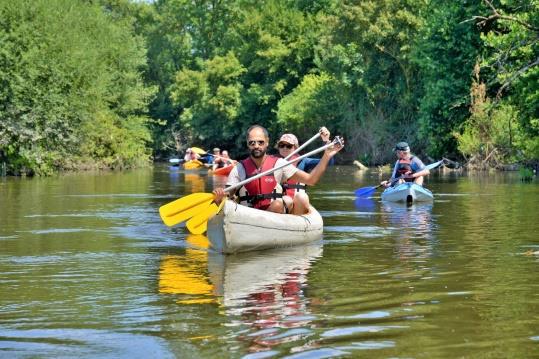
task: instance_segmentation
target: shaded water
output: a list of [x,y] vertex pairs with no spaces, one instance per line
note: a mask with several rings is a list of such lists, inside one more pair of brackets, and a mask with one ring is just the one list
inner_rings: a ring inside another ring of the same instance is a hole
[[352,193],[357,188],[379,183],[378,173],[362,174],[349,167],[331,168],[320,185],[310,189],[311,200],[324,217],[324,239],[322,244],[224,257],[210,251],[205,236],[188,236],[182,225],[169,229],[162,224],[157,212],[159,206],[187,193],[209,191],[221,179],[162,167],[125,173],[77,174],[41,179],[0,179],[0,357],[123,357],[127,358],[168,357],[283,357],[302,358],[355,357],[383,358],[390,357],[539,357],[539,184],[519,182],[517,174],[431,175],[426,185],[436,194],[434,204],[407,206],[381,203],[378,194],[371,200],[356,200]]

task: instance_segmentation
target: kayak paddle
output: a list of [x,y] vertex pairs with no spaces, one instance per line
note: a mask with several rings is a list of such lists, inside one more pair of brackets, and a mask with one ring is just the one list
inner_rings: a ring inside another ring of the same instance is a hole
[[[355,190],[354,192],[357,198],[358,197],[367,197],[371,195],[373,193],[379,188],[383,186],[384,185],[380,184],[376,186],[367,187],[363,187]],[[426,169],[430,170],[435,168],[442,164],[445,160],[441,160],[426,166],[425,167],[424,169]],[[400,177],[395,179],[390,182],[391,185],[403,177]]]
[[[212,193],[194,193],[171,202],[164,205],[159,208],[160,215],[164,223],[168,226],[172,226],[187,220],[186,226],[191,233],[196,234],[201,234],[205,232],[207,228],[207,221],[221,209],[225,201],[224,199],[218,207],[213,201],[214,197]],[[328,148],[336,144],[342,144],[341,138],[337,136],[333,141],[317,149],[296,158],[281,165],[256,175],[238,183],[225,189],[225,192],[230,192],[254,180],[272,173],[302,159],[323,151]]]
[[299,151],[306,147],[306,146],[321,136],[321,132],[320,131],[312,137],[287,156],[283,159],[287,160],[294,155],[298,153],[299,153]]

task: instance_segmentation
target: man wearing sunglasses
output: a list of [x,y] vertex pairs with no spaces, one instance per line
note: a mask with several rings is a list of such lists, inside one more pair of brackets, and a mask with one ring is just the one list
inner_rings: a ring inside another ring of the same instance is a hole
[[395,164],[390,181],[382,181],[381,184],[385,187],[392,186],[406,182],[413,182],[419,185],[423,185],[424,177],[430,173],[430,172],[419,158],[411,154],[409,145],[405,142],[398,142],[394,149],[398,159]]
[[[283,197],[283,191],[280,184],[290,180],[312,185],[318,182],[325,170],[331,158],[342,149],[342,145],[335,145],[326,149],[317,166],[309,174],[290,165],[248,183],[238,190],[240,203],[259,209],[280,213],[287,213]],[[227,180],[227,186],[232,186],[250,177],[287,163],[284,159],[266,154],[269,144],[269,136],[267,131],[263,126],[255,125],[249,128],[247,132],[247,145],[250,153],[249,157],[241,161],[232,170]],[[220,203],[226,194],[223,188],[217,188],[214,192],[216,203]],[[304,214],[308,208],[302,213],[298,213],[300,208],[296,208],[292,213],[297,214]]]
[[[307,212],[309,207],[309,198],[306,192],[306,185],[302,183],[290,179],[282,184],[285,195],[283,198],[284,204],[289,213],[299,214],[303,214]],[[276,146],[278,149],[280,157],[285,158],[295,151],[300,146],[297,137],[293,134],[289,133],[285,133],[280,138]],[[305,158],[300,161],[292,164],[301,170],[308,173],[312,171],[317,166],[320,161],[320,158]],[[320,137],[324,143],[329,143],[330,133],[326,127],[322,127],[320,130]],[[288,159],[292,160],[300,156],[299,154],[295,154]],[[332,157],[327,165],[332,165],[335,159]]]

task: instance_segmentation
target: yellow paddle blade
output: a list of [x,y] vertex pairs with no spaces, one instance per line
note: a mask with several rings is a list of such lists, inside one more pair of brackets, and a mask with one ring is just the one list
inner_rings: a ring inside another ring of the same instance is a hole
[[186,222],[186,226],[190,233],[195,234],[203,234],[207,229],[207,221],[217,214],[222,208],[224,205],[225,201],[224,199],[218,207],[215,203],[213,203],[205,209],[201,211]]
[[197,205],[180,212],[174,215],[162,218],[164,223],[168,226],[173,226],[189,219],[196,215],[207,208],[211,203],[211,199],[201,203]]
[[[207,207],[213,199],[213,194],[209,193],[194,193],[171,202],[164,205],[159,208],[159,212],[162,219],[166,225],[171,226],[191,217],[199,211]],[[195,206],[198,210],[194,210]],[[185,217],[185,219],[181,218]]]
[[200,148],[196,147],[191,147],[191,150],[196,153],[200,155],[201,155],[208,153],[204,150]]

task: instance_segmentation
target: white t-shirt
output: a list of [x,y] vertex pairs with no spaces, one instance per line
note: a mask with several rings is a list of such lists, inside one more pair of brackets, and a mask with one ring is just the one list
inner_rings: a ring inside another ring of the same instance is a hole
[[[232,170],[228,177],[227,182],[227,186],[232,186],[246,179],[245,169],[240,161]],[[289,165],[272,173],[278,183],[284,183],[299,170],[293,165]],[[281,158],[275,162],[275,167],[278,167],[288,162]]]

